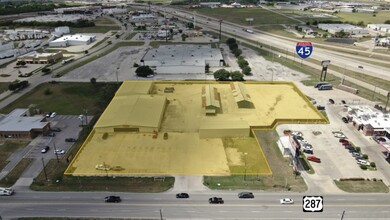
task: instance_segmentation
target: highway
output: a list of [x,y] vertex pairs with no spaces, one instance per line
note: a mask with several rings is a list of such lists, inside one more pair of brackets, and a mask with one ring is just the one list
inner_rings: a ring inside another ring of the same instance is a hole
[[[31,217],[35,216],[50,217],[84,217],[141,218],[160,218],[160,208],[164,219],[291,219],[340,219],[343,211],[345,211],[344,219],[367,219],[371,218],[380,219],[388,219],[390,212],[390,197],[386,194],[356,194],[324,195],[324,209],[322,213],[307,213],[302,211],[302,199],[305,194],[301,193],[273,193],[255,192],[255,199],[237,199],[237,192],[213,191],[190,194],[190,199],[176,199],[173,192],[155,194],[147,193],[119,193],[97,192],[44,192],[18,191],[14,196],[0,198],[0,214],[4,220],[19,217]],[[112,194],[121,196],[122,203],[104,203],[103,198]],[[208,198],[214,196],[222,197],[226,204],[208,204]],[[283,205],[279,203],[280,199],[287,197],[294,199],[295,203],[291,205]]]

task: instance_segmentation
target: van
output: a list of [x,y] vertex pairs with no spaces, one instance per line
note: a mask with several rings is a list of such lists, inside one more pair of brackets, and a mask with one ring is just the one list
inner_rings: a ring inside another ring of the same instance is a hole
[[6,188],[0,187],[0,195],[6,196],[10,196],[14,194],[14,190],[11,188]]
[[323,85],[329,84],[331,83],[325,82],[319,82],[313,86],[315,87],[313,88],[318,88]]
[[332,90],[332,85],[330,84],[324,84],[326,85],[322,85],[318,87],[318,90]]

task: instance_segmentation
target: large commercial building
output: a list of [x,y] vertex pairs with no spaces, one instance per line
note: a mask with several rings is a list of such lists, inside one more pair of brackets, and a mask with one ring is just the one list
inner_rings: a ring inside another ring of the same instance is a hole
[[144,56],[141,60],[141,64],[155,67],[156,74],[173,74],[190,73],[194,73],[205,74],[205,67],[207,64],[211,67],[223,66],[224,62],[224,59],[221,52],[218,48],[213,48],[208,44],[203,45],[187,44],[181,44],[177,45],[162,45],[157,48],[150,49]]
[[369,24],[368,23],[367,28],[371,29],[375,31],[378,31],[384,33],[390,33],[390,24]]
[[96,37],[92,35],[88,35],[76,34],[74,35],[66,35],[62,37],[50,42],[49,45],[49,46],[54,47],[63,47],[72,46],[83,45],[87,45],[94,41]]
[[30,116],[28,109],[14,109],[12,112],[0,119],[0,138],[9,138],[24,139],[28,139],[33,138],[41,134],[47,133],[50,129],[50,123],[46,121],[45,117],[41,115],[35,116]]
[[39,53],[35,51],[33,51],[31,52],[18,57],[17,60],[18,61],[25,61],[26,63],[33,64],[45,64],[52,63],[61,59],[63,56],[62,52],[52,53]]
[[319,25],[318,23],[318,28],[326,31],[330,33],[331,34],[335,34],[338,32],[343,31],[352,35],[367,35],[369,34],[368,30],[360,27],[348,24],[330,24],[320,23]]
[[348,107],[348,113],[347,117],[351,120],[354,126],[357,130],[362,131],[364,135],[369,136],[373,136],[377,135],[381,136],[386,135],[386,131],[390,130],[390,113],[384,113],[378,110],[371,108],[367,106],[356,105],[352,105]]

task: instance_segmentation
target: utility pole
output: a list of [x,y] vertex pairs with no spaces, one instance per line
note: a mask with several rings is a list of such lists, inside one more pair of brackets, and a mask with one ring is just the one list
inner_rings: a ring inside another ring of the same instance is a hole
[[88,123],[88,117],[87,119],[88,110],[86,109],[84,109],[85,117],[85,124],[87,127]]
[[345,211],[344,209],[341,217],[341,220],[343,220],[345,212]]
[[387,97],[386,106],[385,104],[385,109],[387,112],[387,107],[389,102],[390,96],[390,92],[388,92]]
[[42,157],[41,159],[43,167],[45,177],[46,181],[48,180],[46,171],[45,167],[44,158]]
[[59,163],[59,159],[57,150],[54,142],[53,143],[54,151],[57,159],[57,163]]
[[219,36],[219,43],[221,43],[221,28],[223,19],[222,21],[222,19],[218,22],[220,23]]
[[160,211],[160,220],[163,220],[162,209],[158,210]]
[[244,174],[244,181],[246,181],[246,175],[247,167],[247,163],[246,158],[247,154],[245,151],[244,156],[245,169]]

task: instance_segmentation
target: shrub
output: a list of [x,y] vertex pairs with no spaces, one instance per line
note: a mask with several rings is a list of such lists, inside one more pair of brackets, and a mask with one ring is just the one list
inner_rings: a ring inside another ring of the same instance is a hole
[[368,159],[368,155],[367,154],[363,154],[363,158],[366,159]]
[[233,53],[235,56],[235,57],[239,57],[242,53],[242,50],[237,48],[237,49],[234,50]]
[[149,66],[141,66],[137,68],[135,72],[136,72],[137,76],[142,77],[147,77],[149,75],[153,75],[154,72],[153,71]]
[[360,168],[364,170],[367,170],[367,166],[362,164],[361,166],[360,164]]
[[135,63],[134,62],[133,67],[139,67],[139,64]]
[[376,166],[375,162],[370,162],[370,166],[374,168],[376,167]]
[[360,147],[356,147],[355,150],[360,153],[361,152],[361,148]]
[[105,132],[102,137],[103,141],[104,140],[108,138],[108,134],[109,133]]
[[250,75],[251,73],[251,68],[248,66],[247,66],[242,69],[242,73],[245,75]]
[[51,95],[53,93],[50,88],[46,88],[44,91],[44,95]]

